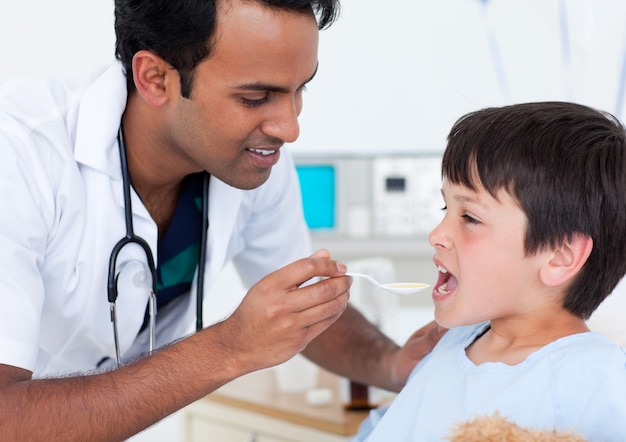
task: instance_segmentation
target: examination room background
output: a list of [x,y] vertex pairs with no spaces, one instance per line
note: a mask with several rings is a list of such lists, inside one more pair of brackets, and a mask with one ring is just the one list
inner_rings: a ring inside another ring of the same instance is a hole
[[[623,120],[626,70],[626,0],[342,0],[341,18],[320,36],[319,72],[305,94],[300,138],[291,148],[297,160],[299,155],[327,158],[339,154],[355,156],[438,154],[444,149],[446,135],[453,122],[464,113],[484,107],[524,101],[547,100],[575,101],[610,111]],[[56,74],[78,78],[80,74],[114,60],[113,0],[22,0],[16,3],[5,0],[0,5],[0,84],[14,77]],[[132,439],[136,441],[176,441],[179,434],[176,415]],[[410,259],[404,258],[397,266],[407,274],[429,275],[434,273],[429,254],[420,250]],[[226,273],[226,286],[240,289],[233,273]],[[426,244],[426,236],[417,239]]]

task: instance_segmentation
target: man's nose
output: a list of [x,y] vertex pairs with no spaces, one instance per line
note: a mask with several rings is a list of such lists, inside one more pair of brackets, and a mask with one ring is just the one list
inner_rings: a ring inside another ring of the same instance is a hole
[[299,135],[299,125],[298,121],[299,111],[295,102],[291,100],[284,100],[275,110],[263,123],[261,129],[267,135],[282,140],[283,142],[290,143],[296,141]]

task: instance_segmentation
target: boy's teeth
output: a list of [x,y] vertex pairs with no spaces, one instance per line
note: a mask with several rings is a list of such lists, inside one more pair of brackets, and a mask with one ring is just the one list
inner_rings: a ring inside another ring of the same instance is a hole
[[447,270],[444,268],[440,266],[437,266],[438,271],[442,273],[447,273]]
[[439,286],[437,290],[439,294],[446,295],[450,292],[447,289],[447,283],[445,283],[440,286]]

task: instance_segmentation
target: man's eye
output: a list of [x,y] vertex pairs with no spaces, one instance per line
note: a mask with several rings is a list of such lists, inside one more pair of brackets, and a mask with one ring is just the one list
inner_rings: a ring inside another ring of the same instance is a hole
[[250,107],[257,107],[262,105],[266,103],[269,99],[269,95],[267,95],[262,98],[258,99],[250,99],[245,97],[241,97],[241,100],[244,105]]

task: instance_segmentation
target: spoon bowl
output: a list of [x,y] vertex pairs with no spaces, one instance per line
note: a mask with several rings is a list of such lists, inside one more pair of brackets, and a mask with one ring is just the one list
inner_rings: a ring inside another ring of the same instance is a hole
[[402,282],[388,283],[384,284],[379,282],[369,275],[357,273],[350,272],[346,272],[346,276],[359,277],[364,278],[374,285],[386,291],[397,294],[408,295],[417,293],[429,287],[429,284],[421,283],[400,283]]

